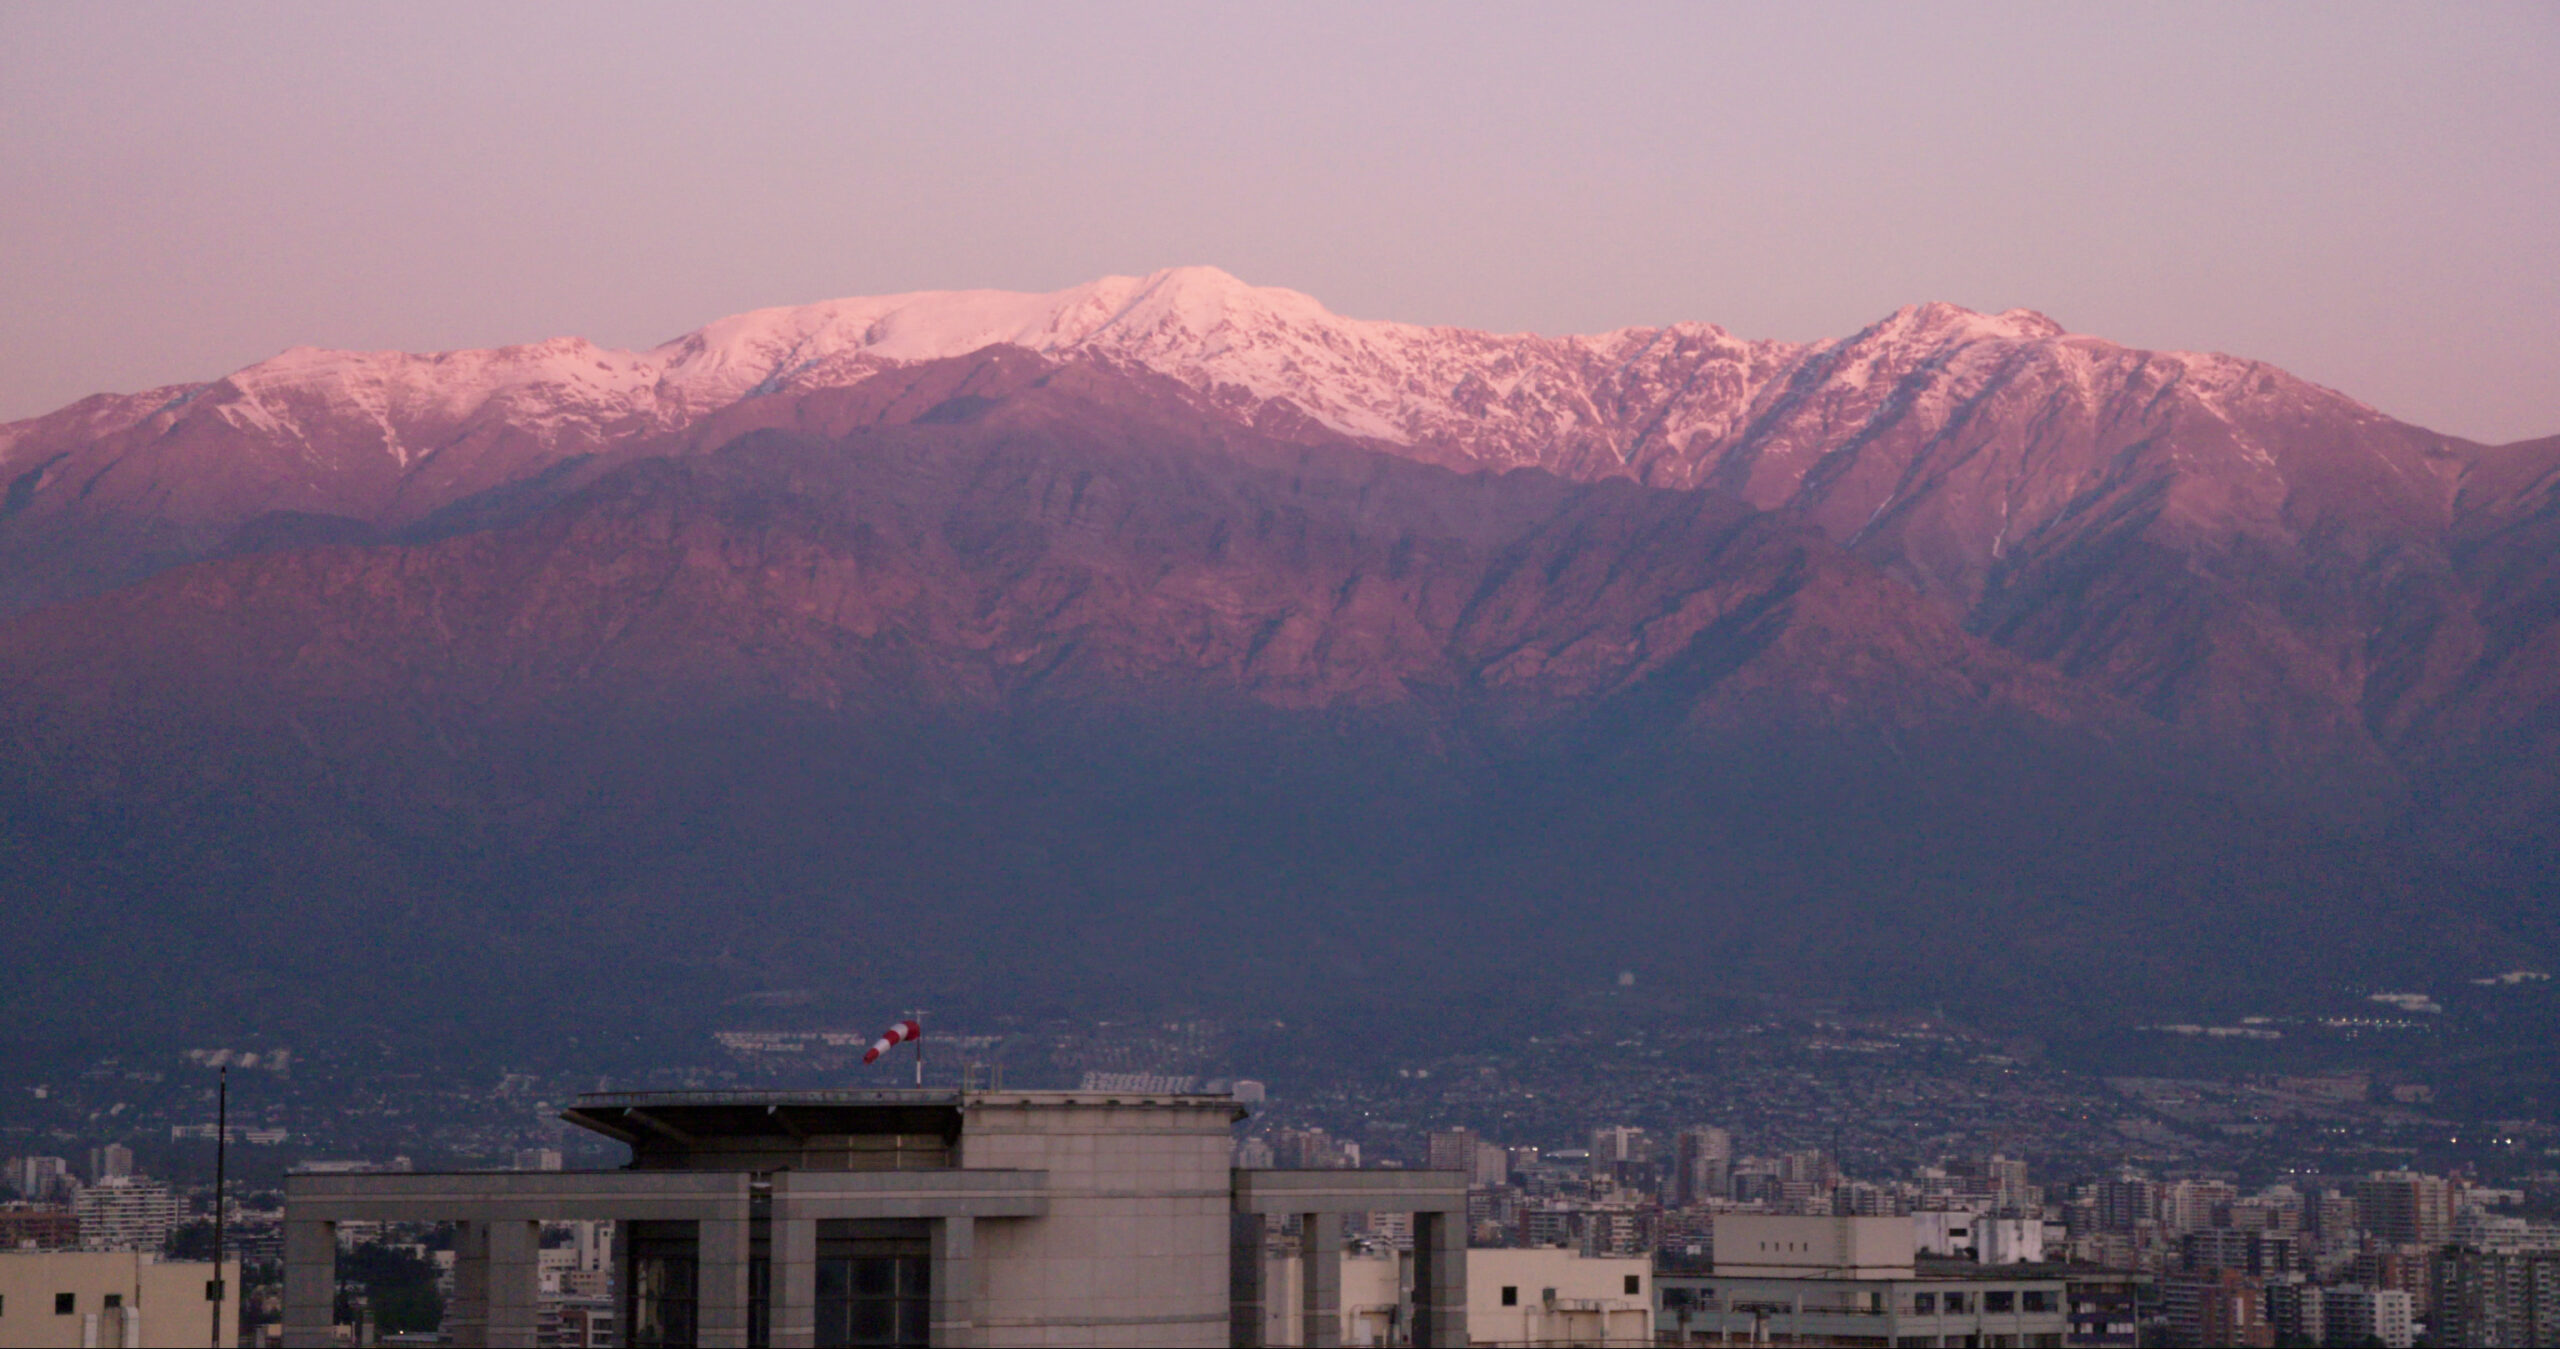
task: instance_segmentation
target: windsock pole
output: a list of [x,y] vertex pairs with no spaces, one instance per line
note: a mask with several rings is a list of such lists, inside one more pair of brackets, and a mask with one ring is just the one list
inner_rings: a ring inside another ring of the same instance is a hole
[[921,1012],[909,1012],[908,1017],[889,1028],[864,1054],[862,1061],[865,1066],[878,1062],[883,1055],[892,1051],[899,1043],[913,1041],[916,1048],[916,1085],[923,1086],[922,1031],[919,1019]]

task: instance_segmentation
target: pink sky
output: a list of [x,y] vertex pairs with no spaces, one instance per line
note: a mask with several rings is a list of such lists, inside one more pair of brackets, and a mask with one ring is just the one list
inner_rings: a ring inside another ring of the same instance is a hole
[[1840,336],[1915,300],[2044,310],[2072,328],[2136,344],[2263,357],[2429,427],[2496,442],[2560,429],[2560,5],[1570,6],[879,8],[74,6],[16,2],[0,16],[0,419],[36,414],[89,392],[209,378],[296,344],[428,350],[575,335],[639,346],[750,307],[927,287],[1051,288],[1190,262],[1309,292],[1344,314],[1553,333],[1702,318],[1754,338]]

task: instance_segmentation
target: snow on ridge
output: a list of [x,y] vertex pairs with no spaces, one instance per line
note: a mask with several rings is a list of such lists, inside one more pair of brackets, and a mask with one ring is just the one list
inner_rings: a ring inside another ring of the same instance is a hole
[[[1874,396],[1924,367],[1976,368],[2024,345],[2074,365],[2113,345],[2070,336],[2057,321],[2028,309],[1988,315],[1943,302],[1908,306],[1848,338],[1813,344],[1743,340],[1712,324],[1689,322],[1580,335],[1507,334],[1338,316],[1301,291],[1253,286],[1215,267],[1176,267],[1141,276],[1109,276],[1050,293],[960,289],[847,298],[733,314],[645,351],[605,349],[579,338],[429,354],[292,349],[218,381],[207,404],[244,404],[223,415],[288,436],[311,413],[337,407],[380,425],[387,448],[407,462],[400,428],[421,417],[450,424],[494,417],[553,438],[583,424],[590,439],[631,424],[671,430],[745,397],[852,383],[885,366],[961,356],[1001,342],[1056,356],[1088,354],[1169,376],[1221,401],[1255,405],[1283,401],[1332,430],[1394,444],[1462,438],[1494,462],[1530,462],[1566,443],[1604,443],[1623,460],[1640,445],[1732,430],[1809,359],[1823,360],[1825,381],[1848,396]],[[2248,376],[2180,353],[2200,392],[2244,386]]]

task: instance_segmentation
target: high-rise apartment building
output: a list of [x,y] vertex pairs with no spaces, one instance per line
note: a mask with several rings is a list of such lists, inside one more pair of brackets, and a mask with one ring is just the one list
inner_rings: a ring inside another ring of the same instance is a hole
[[2274,1328],[2266,1318],[2261,1285],[2239,1270],[2222,1269],[2203,1273],[2182,1273],[2165,1279],[2160,1286],[2172,1344],[2187,1349],[2206,1349],[2213,1346],[2248,1346],[2265,1349],[2275,1343]]
[[1433,1170],[1472,1170],[1475,1150],[1481,1140],[1472,1129],[1456,1128],[1429,1132],[1426,1139],[1426,1165]]
[[1632,1184],[1655,1158],[1654,1141],[1644,1128],[1631,1126],[1611,1126],[1594,1131],[1590,1137],[1590,1174],[1595,1182]]
[[2414,1303],[2408,1292],[2351,1285],[2323,1290],[2324,1329],[2327,1343],[2346,1345],[2380,1344],[2387,1349],[2407,1349],[2414,1344]]
[[2265,1313],[2280,1344],[2319,1345],[2326,1343],[2323,1294],[2321,1286],[2297,1279],[2271,1281],[2264,1286]]
[[2099,1182],[2095,1187],[2095,1199],[2100,1230],[2111,1232],[2132,1232],[2142,1222],[2159,1218],[2159,1187],[2150,1180],[2129,1174]]
[[81,1246],[91,1251],[152,1251],[164,1245],[170,1232],[186,1215],[186,1201],[171,1194],[165,1185],[144,1177],[128,1175],[109,1178],[81,1189],[72,1201],[72,1211],[80,1226]]
[[2379,1240],[2394,1245],[2434,1247],[2450,1240],[2454,1214],[2450,1185],[2443,1177],[2408,1171],[2376,1172],[2355,1183],[2355,1198],[2363,1229]]
[[2178,1181],[2160,1188],[2158,1202],[2158,1218],[2169,1231],[2183,1233],[2216,1226],[2222,1213],[2239,1198],[2236,1187],[2226,1182],[2210,1181]]
[[2299,1272],[2303,1267],[2296,1241],[2286,1234],[2225,1228],[2209,1228],[2184,1234],[2180,1239],[2180,1258],[2185,1270],[2201,1273],[2229,1269],[2261,1279]]
[[1489,1188],[1508,1184],[1510,1177],[1510,1155],[1507,1150],[1487,1142],[1469,1128],[1432,1131],[1426,1141],[1426,1165],[1431,1169],[1467,1172],[1472,1187]]
[[78,1185],[65,1159],[59,1157],[31,1155],[10,1159],[6,1165],[6,1180],[22,1199],[40,1204],[65,1201]]
[[2560,1251],[2504,1252],[2457,1246],[2441,1253],[2436,1261],[2433,1334],[2435,1342],[2493,1349],[2560,1344]]
[[1730,1132],[1720,1128],[1704,1126],[1682,1130],[1675,1138],[1671,1199],[1674,1206],[1687,1207],[1710,1199],[1727,1197],[1732,1150]]

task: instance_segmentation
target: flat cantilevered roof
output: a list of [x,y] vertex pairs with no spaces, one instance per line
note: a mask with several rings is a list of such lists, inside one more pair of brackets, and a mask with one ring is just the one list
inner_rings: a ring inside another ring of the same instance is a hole
[[611,1092],[580,1095],[561,1116],[565,1121],[629,1144],[651,1136],[679,1142],[718,1138],[804,1138],[811,1135],[935,1135],[954,1140],[960,1134],[962,1094],[956,1090],[893,1088],[778,1091],[717,1091]]
[[792,1090],[607,1092],[580,1095],[561,1115],[565,1121],[626,1143],[687,1146],[705,1140],[759,1138],[801,1140],[816,1136],[939,1136],[947,1142],[958,1139],[966,1109],[1131,1107],[1224,1110],[1237,1119],[1245,1114],[1230,1095],[1072,1090],[965,1091],[935,1088],[841,1088]]

